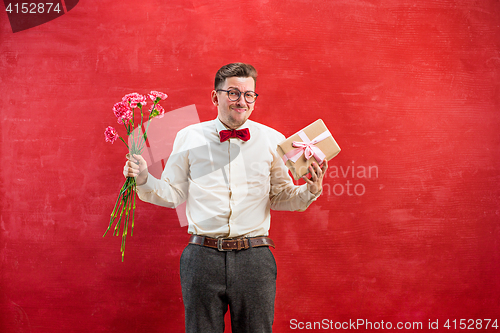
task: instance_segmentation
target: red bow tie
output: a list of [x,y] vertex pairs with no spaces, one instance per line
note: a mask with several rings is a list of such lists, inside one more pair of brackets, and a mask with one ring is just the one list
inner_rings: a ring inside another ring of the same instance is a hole
[[220,138],[220,142],[224,142],[230,138],[238,138],[244,141],[248,141],[250,138],[250,133],[248,128],[243,128],[245,129],[237,130],[221,130],[219,133]]

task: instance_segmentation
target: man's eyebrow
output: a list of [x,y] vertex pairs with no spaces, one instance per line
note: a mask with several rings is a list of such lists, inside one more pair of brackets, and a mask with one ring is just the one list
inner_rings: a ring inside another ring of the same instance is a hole
[[[231,86],[227,88],[227,90],[232,89],[236,89],[240,91],[241,90],[237,87],[235,87]],[[247,90],[253,92],[255,91],[252,90]]]

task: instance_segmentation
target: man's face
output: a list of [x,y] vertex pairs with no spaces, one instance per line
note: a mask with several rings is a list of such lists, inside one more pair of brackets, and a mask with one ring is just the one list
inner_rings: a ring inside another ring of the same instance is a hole
[[223,87],[218,89],[226,90],[237,89],[241,92],[240,98],[236,101],[230,101],[226,92],[222,91],[217,92],[212,90],[212,102],[218,109],[218,117],[225,125],[234,130],[244,124],[251,114],[254,108],[255,102],[251,104],[245,101],[244,94],[246,91],[255,91],[255,80],[251,77],[230,77],[225,80]]

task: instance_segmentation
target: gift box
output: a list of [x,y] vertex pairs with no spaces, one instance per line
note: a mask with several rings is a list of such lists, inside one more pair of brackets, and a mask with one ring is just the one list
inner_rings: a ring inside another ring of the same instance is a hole
[[315,161],[319,164],[324,159],[330,160],[338,154],[341,150],[322,120],[319,119],[285,140],[278,145],[277,151],[291,172],[295,180],[299,179],[303,176],[309,173],[308,167]]

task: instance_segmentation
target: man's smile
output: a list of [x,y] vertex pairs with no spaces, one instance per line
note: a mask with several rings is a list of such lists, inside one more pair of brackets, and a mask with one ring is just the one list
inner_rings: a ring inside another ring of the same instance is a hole
[[239,113],[243,113],[247,111],[247,108],[239,107],[232,107],[231,109]]

